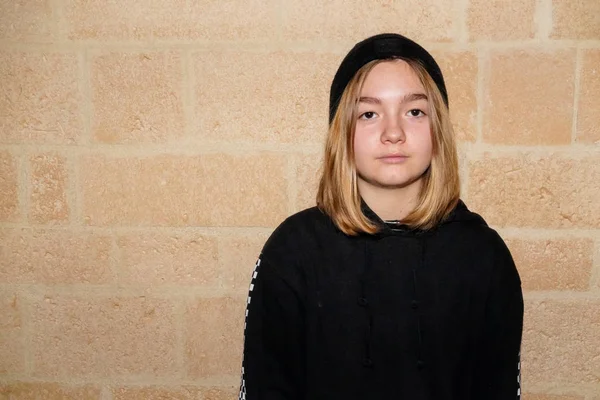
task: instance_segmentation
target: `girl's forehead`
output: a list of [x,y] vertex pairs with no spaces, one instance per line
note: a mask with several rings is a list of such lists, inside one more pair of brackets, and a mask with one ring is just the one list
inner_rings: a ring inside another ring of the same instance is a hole
[[423,86],[417,74],[409,64],[402,60],[392,60],[379,63],[373,67],[366,76],[361,89],[361,94],[366,91],[381,90],[393,88],[409,88],[413,89],[424,90]]
[[375,65],[368,73],[365,80],[373,80],[374,77],[378,77],[383,75],[387,77],[391,77],[395,76],[400,77],[417,77],[416,73],[410,65],[410,64],[403,60],[391,60],[387,61],[383,61]]

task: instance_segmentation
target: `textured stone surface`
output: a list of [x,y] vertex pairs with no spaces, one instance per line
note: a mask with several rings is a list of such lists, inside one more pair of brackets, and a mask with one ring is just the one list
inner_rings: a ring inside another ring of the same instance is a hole
[[123,143],[162,142],[179,138],[184,135],[182,64],[180,54],[176,52],[147,52],[138,54],[124,53],[112,53],[100,55],[93,60],[91,76],[93,109],[92,130],[95,140],[104,143]]
[[536,6],[536,0],[470,0],[469,3],[467,20],[469,35],[472,40],[493,40],[498,41],[507,40],[530,39],[534,37],[535,33],[535,22],[534,17]]
[[592,280],[591,284],[593,288],[600,288],[600,242],[596,241],[595,251],[594,262],[594,269],[596,273],[594,274],[596,278],[592,278]]
[[0,52],[0,78],[3,94],[0,98],[0,129],[0,143],[32,143],[55,144],[73,144],[79,140],[83,127],[80,112],[82,98],[78,84],[78,61],[76,55],[67,53],[42,53]]
[[125,40],[164,39],[251,40],[270,38],[277,26],[278,3],[274,0],[251,0],[247,1],[227,0],[217,2],[205,0],[196,1],[176,0],[132,0],[125,2],[107,2],[100,0],[67,0],[65,7],[66,18],[69,22],[68,29],[69,39],[98,39],[102,40],[119,39]]
[[0,151],[0,221],[14,221],[18,219],[19,195],[18,193],[19,189],[18,179],[17,160],[9,153],[5,151]]
[[541,156],[525,153],[513,156],[492,156],[487,154],[481,159],[470,162],[469,186],[469,203],[472,208],[480,213],[494,226],[513,226],[543,228],[589,228],[600,227],[600,202],[596,201],[600,196],[600,171],[598,167],[598,157],[593,155],[572,159],[558,155]]
[[326,133],[328,119],[328,90],[340,60],[338,56],[306,52],[290,53],[224,52],[202,52],[194,55],[195,103],[195,114],[198,118],[196,135],[199,139],[229,142],[244,142],[321,143]]
[[557,145],[570,143],[572,127],[575,63],[575,52],[571,50],[557,50],[545,52],[535,51],[517,50],[513,51],[499,51],[492,53],[490,78],[484,93],[483,140],[490,143],[512,145]]
[[592,239],[569,239],[527,240],[515,238],[507,238],[506,243],[510,249],[520,274],[524,290],[573,290],[582,291],[589,289],[593,258],[594,244]]
[[476,54],[469,52],[445,52],[432,52],[442,71],[444,78],[449,98],[449,103],[450,113],[454,127],[456,136],[459,140],[468,141],[475,141],[477,134],[477,104],[478,70],[478,60]]
[[559,385],[563,383],[578,385],[597,383],[600,375],[600,322],[600,300],[574,300],[533,300],[527,301],[524,321],[523,361],[527,382],[531,385],[550,384]]
[[295,178],[296,182],[297,197],[296,198],[296,211],[315,206],[316,204],[316,197],[320,176],[320,171],[323,157],[320,153],[319,155],[315,155],[299,156],[297,161]]
[[0,384],[0,398],[10,400],[101,400],[101,389],[90,385],[73,386],[64,384],[37,382],[15,382],[6,384]]
[[188,233],[153,233],[135,234],[121,235],[116,241],[121,255],[120,281],[132,284],[153,285],[165,284],[170,285],[217,285],[219,276],[221,272],[217,261],[217,242],[216,238],[203,235]]
[[81,160],[80,168],[84,170],[82,180],[83,206],[85,222],[91,225],[151,225],[174,226],[192,225],[227,226],[271,226],[278,223],[286,214],[286,190],[284,157],[269,154],[237,156],[217,154],[196,157],[174,156],[167,155],[143,158],[116,158],[90,157]]
[[577,131],[577,141],[583,143],[600,143],[600,50],[585,50],[583,53],[583,58],[579,88]]
[[255,265],[261,250],[268,237],[267,235],[258,235],[248,236],[237,235],[233,236],[222,236],[219,240],[219,267],[223,274],[223,283],[225,288],[245,295],[248,291]]
[[111,282],[113,278],[110,268],[110,239],[102,234],[76,233],[58,230],[17,229],[0,229],[0,281],[4,283],[26,283],[65,284],[82,283],[99,284]]
[[113,389],[113,399],[116,400],[202,400],[230,400],[234,399],[236,392],[233,388],[225,389],[212,389],[185,386],[181,387],[170,388],[160,387],[147,387],[135,388],[125,387]]
[[209,389],[204,391],[202,400],[228,400],[237,399],[238,394],[238,390],[237,386],[232,388],[224,389]]
[[431,51],[442,68],[449,92],[451,116],[461,145],[467,204],[504,233],[522,277],[527,307],[523,348],[524,400],[600,400],[599,349],[600,231],[600,69],[600,3],[596,0],[421,0],[248,1],[164,0],[5,0],[0,3],[0,366],[0,400],[235,400],[239,382],[246,298],[254,264],[272,229],[291,213],[313,205],[326,130],[329,87],[339,63],[357,39],[388,30],[405,34]]
[[370,1],[367,8],[364,3],[356,0],[343,0],[324,2],[316,0],[299,2],[288,2],[284,8],[283,15],[283,33],[285,38],[291,40],[320,40],[356,41],[361,40],[373,34],[385,32],[399,32],[420,42],[429,41],[448,41],[455,37],[456,25],[455,11],[459,1],[453,0],[442,2],[434,0],[423,0],[417,4],[409,0],[399,0],[395,1],[381,0]]
[[49,378],[98,377],[124,379],[129,376],[164,377],[174,374],[176,361],[174,311],[171,301],[143,297],[117,297],[103,298],[92,296],[82,297],[48,295],[34,303],[32,317],[33,332],[32,347],[33,370],[34,376]]
[[[24,339],[23,324],[22,318],[23,314],[22,299],[18,294],[7,290],[1,290],[0,296],[0,376],[8,373],[13,374],[19,374],[24,372],[25,368],[25,347],[26,343]],[[2,386],[0,386],[0,395],[2,392]]]
[[68,179],[68,175],[66,161],[64,157],[52,154],[40,154],[31,158],[30,162],[31,178],[30,188],[31,192],[29,217],[31,222],[38,223],[43,223],[67,221],[69,218],[70,206],[67,199]]
[[215,298],[199,299],[188,305],[184,319],[186,323],[185,332],[185,358],[187,373],[190,378],[201,378],[213,376],[232,375],[239,375],[241,367],[241,357],[243,345],[243,332],[244,312],[246,304],[245,299],[241,297],[235,299],[231,298]]
[[560,39],[579,39],[596,40],[600,39],[600,2],[593,0],[589,0],[567,1],[563,0],[561,1],[553,1],[553,28],[550,35],[551,38]]
[[22,41],[33,40],[40,41],[48,41],[55,37],[54,29],[56,23],[52,11],[50,0],[15,0],[0,2],[0,39],[8,39]]

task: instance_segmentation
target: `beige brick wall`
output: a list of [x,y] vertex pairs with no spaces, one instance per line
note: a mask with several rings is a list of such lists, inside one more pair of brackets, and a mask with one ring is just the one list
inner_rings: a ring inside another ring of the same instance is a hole
[[139,399],[234,399],[239,379],[243,315],[248,280],[261,244],[284,216],[311,204],[327,119],[327,88],[343,55],[355,41],[381,31],[399,31],[424,44],[440,61],[448,82],[452,114],[459,134],[464,200],[503,234],[514,254],[523,279],[526,301],[523,355],[523,381],[527,400],[600,400],[600,2],[596,0],[376,0],[370,1],[202,0],[0,0],[0,399]]

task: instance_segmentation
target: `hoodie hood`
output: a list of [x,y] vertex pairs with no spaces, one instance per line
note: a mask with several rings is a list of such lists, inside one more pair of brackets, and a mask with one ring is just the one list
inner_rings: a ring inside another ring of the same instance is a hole
[[[409,227],[399,222],[397,223],[383,220],[368,206],[364,200],[361,200],[361,209],[365,216],[366,216],[378,226],[380,227],[380,231],[373,236],[386,236],[396,234],[404,234],[421,235],[429,232],[418,229]],[[458,202],[454,209],[451,211],[447,218],[443,220],[439,226],[454,223],[466,223],[487,226],[487,224],[483,218],[478,214],[470,211],[462,200],[458,200]]]
[[444,224],[459,222],[464,222],[473,223],[478,225],[487,226],[487,224],[483,218],[478,214],[469,210],[463,201],[459,200],[456,207],[454,209],[449,215],[447,219],[442,222],[442,226]]

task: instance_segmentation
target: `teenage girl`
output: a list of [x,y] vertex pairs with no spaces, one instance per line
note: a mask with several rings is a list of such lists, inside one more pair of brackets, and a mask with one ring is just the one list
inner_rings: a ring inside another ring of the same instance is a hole
[[510,253],[500,236],[460,200],[457,152],[449,113],[447,92],[441,70],[430,54],[418,44],[398,34],[381,34],[358,43],[343,60],[331,84],[329,126],[316,206],[286,218],[265,244],[253,275],[246,314],[244,355],[240,399],[253,400],[451,400],[520,399],[520,350],[523,316],[523,302],[520,278]]

